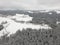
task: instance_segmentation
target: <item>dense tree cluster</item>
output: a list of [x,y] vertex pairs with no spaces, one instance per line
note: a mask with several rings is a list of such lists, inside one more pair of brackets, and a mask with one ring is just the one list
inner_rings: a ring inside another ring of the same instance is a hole
[[0,31],[5,27],[2,25],[0,25]]
[[0,40],[0,45],[59,45],[60,43],[60,39],[59,35],[56,34],[55,30],[33,30],[28,28],[28,29],[25,30],[24,28],[22,31],[18,30],[15,34],[13,34],[9,37],[6,36],[8,35],[4,35]]

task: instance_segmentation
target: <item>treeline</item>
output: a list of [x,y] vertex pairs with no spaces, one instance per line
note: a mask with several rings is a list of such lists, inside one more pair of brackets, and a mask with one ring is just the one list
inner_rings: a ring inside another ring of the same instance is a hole
[[22,31],[18,30],[15,34],[10,35],[10,37],[7,37],[7,35],[2,36],[0,40],[0,45],[60,45],[60,30],[59,25],[57,28],[50,30],[40,30],[42,29],[38,30],[34,30],[30,29],[29,28],[25,30],[24,28]]

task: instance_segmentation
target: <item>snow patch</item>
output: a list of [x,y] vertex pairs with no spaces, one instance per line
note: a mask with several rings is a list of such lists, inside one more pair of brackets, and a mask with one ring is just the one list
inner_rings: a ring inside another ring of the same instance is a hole
[[[0,17],[0,24],[2,24],[2,22],[6,22],[7,21],[8,22],[3,24],[4,27],[4,29],[2,29],[2,31],[0,31],[0,36],[2,36],[3,34],[6,34],[9,33],[9,35],[8,36],[10,36],[12,34],[16,33],[17,30],[19,30],[22,31],[23,29],[31,28],[31,29],[36,29],[36,30],[39,30],[39,29],[51,29],[51,27],[48,26],[46,23],[45,25],[37,25],[37,24],[32,24],[32,23],[25,23],[29,21],[32,21],[32,17],[27,16],[23,17],[24,15],[15,15],[15,16],[11,16],[11,17]],[[16,19],[17,21],[22,21],[23,19],[24,23],[22,23],[20,22],[18,23],[18,22],[15,22],[15,20],[12,20],[12,17],[13,19]],[[20,19],[20,20],[17,20],[17,19]],[[27,18],[25,19],[25,18]],[[14,18],[13,17],[14,17]],[[27,21],[26,21],[27,20]]]
[[32,21],[33,17],[31,17],[28,15],[21,14],[17,14],[14,16],[9,16],[11,17],[7,16],[7,17],[11,19],[17,20],[18,21],[22,21],[27,22]]

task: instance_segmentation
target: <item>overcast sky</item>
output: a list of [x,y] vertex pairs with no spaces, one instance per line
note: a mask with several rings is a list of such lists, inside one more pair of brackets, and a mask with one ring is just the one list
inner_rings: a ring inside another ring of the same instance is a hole
[[4,8],[5,9],[60,9],[60,0],[0,0],[0,9]]

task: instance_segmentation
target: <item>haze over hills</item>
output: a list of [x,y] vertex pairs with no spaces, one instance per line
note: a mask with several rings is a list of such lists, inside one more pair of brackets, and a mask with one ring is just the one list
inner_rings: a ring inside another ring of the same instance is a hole
[[21,14],[25,14],[29,15],[33,17],[37,17],[44,18],[51,20],[56,20],[57,17],[59,21],[60,19],[60,10],[17,10],[13,9],[15,10],[0,10],[0,14],[5,15],[15,15],[16,13]]

